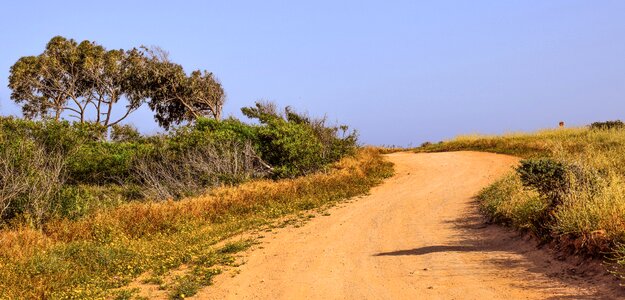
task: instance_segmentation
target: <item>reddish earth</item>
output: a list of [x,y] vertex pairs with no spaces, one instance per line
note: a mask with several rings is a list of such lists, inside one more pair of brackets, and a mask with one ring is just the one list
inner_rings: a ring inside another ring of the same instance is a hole
[[199,299],[598,299],[625,298],[612,275],[607,275],[599,263],[574,260],[560,261],[547,249],[538,249],[534,241],[526,239],[507,229],[494,225],[485,225],[477,210],[474,197],[479,190],[495,180],[517,163],[517,158],[494,154],[470,152],[452,152],[429,154],[397,153],[386,156],[395,164],[396,175],[372,190],[370,195],[331,210],[331,215],[318,217],[299,228],[285,228],[263,240],[261,244],[245,254],[245,262],[235,276],[223,275],[217,278],[215,284],[203,290],[193,298]]

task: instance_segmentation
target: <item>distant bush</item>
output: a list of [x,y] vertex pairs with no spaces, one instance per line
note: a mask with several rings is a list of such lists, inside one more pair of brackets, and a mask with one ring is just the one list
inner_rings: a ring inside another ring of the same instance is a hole
[[625,127],[625,123],[624,123],[620,120],[616,120],[612,121],[596,122],[591,123],[589,127],[592,129],[604,130],[615,129],[622,129]]
[[255,107],[242,108],[243,114],[252,119],[256,119],[261,123],[256,128],[256,146],[261,157],[267,164],[273,167],[273,175],[278,178],[293,177],[308,174],[322,168],[326,165],[354,152],[357,146],[357,132],[348,132],[347,126],[327,126],[325,119],[313,119],[305,115],[296,113],[287,107],[284,114],[280,114],[272,103],[262,103],[258,102]]
[[106,133],[105,128],[97,124],[85,123],[71,123],[67,121],[32,121],[20,119],[12,117],[0,117],[0,135],[8,141],[14,141],[29,140],[37,143],[47,151],[58,151],[65,155],[69,155],[79,146],[88,141],[98,141],[103,139]]

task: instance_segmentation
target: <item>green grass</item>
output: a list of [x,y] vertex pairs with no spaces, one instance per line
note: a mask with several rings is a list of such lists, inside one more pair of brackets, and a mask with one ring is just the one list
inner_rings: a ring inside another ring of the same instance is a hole
[[[216,189],[210,195],[180,201],[131,203],[94,213],[78,220],[64,219],[51,221],[38,230],[25,227],[0,231],[0,299],[97,299],[137,297],[136,292],[126,287],[141,276],[153,278],[154,283],[166,289],[172,299],[191,295],[203,286],[210,284],[210,279],[224,266],[235,265],[235,253],[249,247],[249,241],[240,241],[218,246],[223,241],[245,231],[267,225],[284,216],[295,214],[306,209],[321,208],[354,196],[366,194],[370,188],[392,174],[392,165],[384,161],[378,151],[363,149],[354,157],[345,158],[325,172],[298,178],[275,181],[263,180],[247,183],[237,187]],[[164,279],[183,266],[186,271],[167,283]]]

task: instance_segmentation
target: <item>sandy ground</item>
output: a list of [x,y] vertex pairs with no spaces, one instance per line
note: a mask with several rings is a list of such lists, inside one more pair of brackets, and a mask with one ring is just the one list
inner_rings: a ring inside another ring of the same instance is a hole
[[429,154],[395,153],[387,156],[395,165],[396,175],[372,190],[371,194],[348,204],[332,209],[330,216],[319,216],[300,228],[287,228],[265,238],[260,245],[245,255],[245,263],[235,277],[225,274],[218,277],[214,285],[204,289],[193,298],[199,299],[609,299],[624,298],[617,283],[592,261],[577,266],[574,262],[554,259],[554,254],[545,249],[537,249],[535,241],[526,239],[507,229],[494,225],[485,225],[477,210],[474,197],[478,191],[510,169],[517,161],[515,157],[477,152],[453,152]]

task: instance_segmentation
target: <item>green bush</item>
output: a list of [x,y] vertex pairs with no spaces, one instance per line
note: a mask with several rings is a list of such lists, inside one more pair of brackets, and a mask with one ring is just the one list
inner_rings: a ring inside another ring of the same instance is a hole
[[328,164],[336,161],[346,155],[353,154],[357,146],[357,134],[353,132],[347,133],[347,126],[327,126],[324,119],[313,119],[307,116],[296,113],[287,107],[284,115],[278,113],[275,105],[271,103],[263,103],[257,102],[255,107],[242,108],[243,114],[252,119],[257,119],[260,125],[256,127],[256,147],[262,159],[273,167],[273,176],[279,178],[301,176],[321,169]]
[[105,185],[66,185],[61,188],[55,200],[55,213],[60,216],[75,220],[101,209],[117,206],[130,200],[134,200],[142,198],[141,187],[136,185],[130,184],[121,185],[113,184]]
[[622,129],[625,127],[625,123],[624,123],[620,120],[616,120],[612,121],[596,122],[591,123],[589,127],[592,129],[604,130],[617,129]]
[[322,145],[314,136],[312,129],[302,125],[287,122],[281,119],[272,119],[258,129],[258,147],[263,159],[274,168],[273,170],[275,177],[294,177],[309,173],[319,168],[324,163],[321,155]]
[[68,166],[68,178],[70,182],[75,183],[91,184],[122,183],[127,182],[132,174],[132,169],[135,162],[136,158],[150,152],[154,149],[154,145],[148,143],[132,142],[113,142],[103,141],[101,142],[89,142],[82,145],[69,157]]
[[564,164],[549,158],[540,158],[536,159],[532,159],[522,160],[520,166],[516,170],[524,186],[530,188],[534,188],[542,195],[554,202],[560,202],[563,195],[567,192],[568,186],[568,181],[567,170]]

